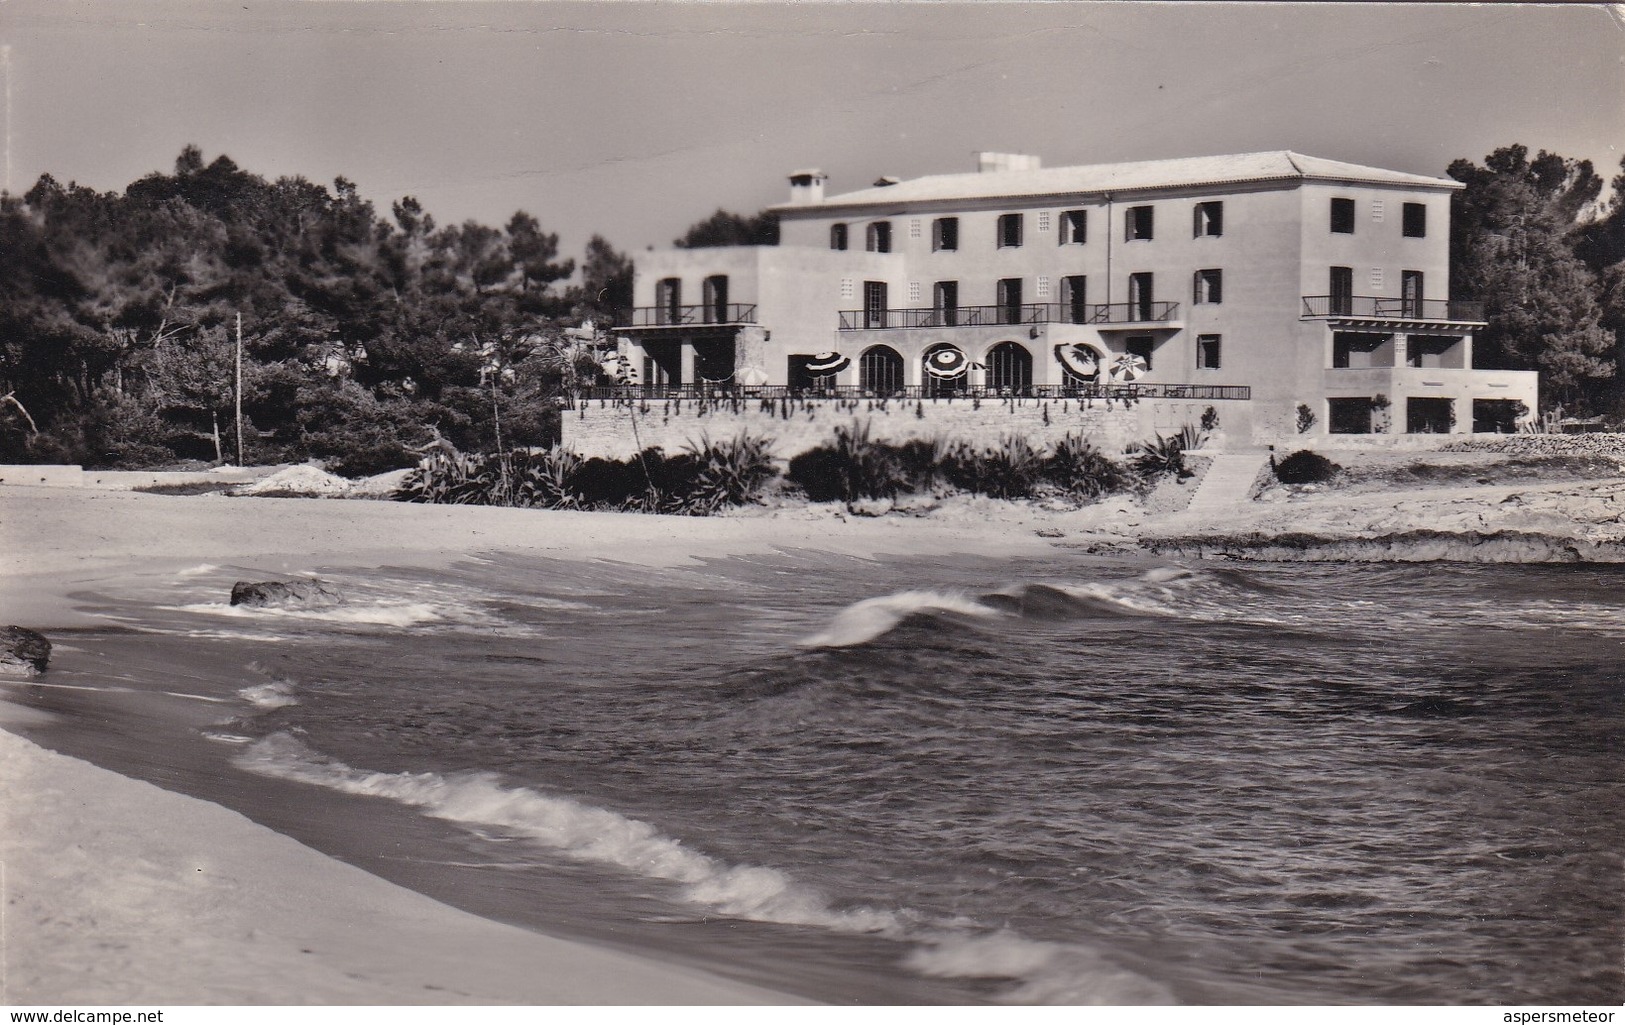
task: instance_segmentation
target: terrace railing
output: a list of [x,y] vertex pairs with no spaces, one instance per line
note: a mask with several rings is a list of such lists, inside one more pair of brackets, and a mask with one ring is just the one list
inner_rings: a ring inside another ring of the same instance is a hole
[[1250,386],[1155,383],[1044,385],[1015,389],[960,387],[953,381],[885,389],[848,385],[796,388],[784,385],[743,386],[729,383],[717,384],[594,386],[579,389],[575,395],[581,400],[644,399],[653,400],[806,399],[890,399],[903,400],[969,398],[993,399],[1008,398],[1058,399],[1103,398],[1153,399],[1160,398],[1217,401],[1250,399]]
[[757,316],[757,306],[753,304],[700,304],[702,305],[641,307],[618,311],[613,326],[629,328],[737,324],[755,324]]
[[945,308],[919,308],[839,311],[839,331],[930,328],[948,328],[1061,323],[1104,324],[1165,323],[1177,317],[1179,304],[1174,302],[1073,305],[1069,303],[1002,304]]
[[1302,296],[1304,319],[1320,319],[1336,317],[1383,320],[1410,320],[1473,323],[1483,321],[1484,308],[1481,302],[1434,299],[1408,299],[1400,297],[1337,295]]

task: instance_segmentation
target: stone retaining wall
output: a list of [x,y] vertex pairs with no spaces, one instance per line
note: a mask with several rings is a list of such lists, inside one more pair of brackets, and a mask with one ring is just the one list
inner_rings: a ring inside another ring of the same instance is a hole
[[[1186,423],[1197,424],[1208,406],[1215,406],[1225,429],[1227,415],[1241,438],[1249,435],[1243,403],[1145,399],[1127,407],[1120,402],[1039,399],[959,398],[914,400],[831,399],[643,400],[588,400],[562,414],[563,446],[586,457],[623,458],[653,445],[675,453],[705,437],[718,441],[747,432],[770,439],[774,456],[782,461],[829,442],[837,426],[868,421],[873,439],[894,442],[937,438],[995,446],[1005,435],[1020,434],[1036,445],[1051,444],[1070,433],[1082,433],[1107,452],[1118,452],[1157,433],[1172,434]],[[1221,433],[1210,444],[1223,444]]]

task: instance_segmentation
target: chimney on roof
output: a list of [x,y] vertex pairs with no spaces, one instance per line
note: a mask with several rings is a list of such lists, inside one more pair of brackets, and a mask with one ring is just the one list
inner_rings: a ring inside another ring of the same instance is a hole
[[828,177],[821,170],[815,169],[793,171],[789,176],[790,188],[790,203],[794,205],[807,205],[821,203],[824,198],[824,184]]
[[1006,171],[1029,171],[1041,169],[1041,158],[1036,155],[983,151],[977,153],[978,171],[982,173]]

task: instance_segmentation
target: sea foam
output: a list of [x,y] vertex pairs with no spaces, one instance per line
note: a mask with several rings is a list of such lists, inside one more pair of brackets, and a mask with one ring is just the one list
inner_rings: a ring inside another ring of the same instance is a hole
[[660,833],[652,825],[611,811],[522,787],[506,787],[492,774],[384,773],[359,770],[319,754],[288,734],[275,734],[258,741],[234,761],[241,767],[264,775],[318,785],[346,793],[383,798],[423,810],[425,814],[473,827],[502,828],[552,849],[573,860],[609,865],[640,875],[680,884],[683,899],[729,916],[767,922],[818,927],[849,932],[897,934],[902,926],[898,915],[881,909],[835,909],[823,896],[777,870],[759,866],[725,864]]
[[860,601],[840,611],[826,629],[801,641],[800,646],[812,648],[851,646],[864,643],[886,634],[910,616],[923,613],[944,612],[983,618],[997,618],[1005,613],[962,594],[925,590],[911,590]]

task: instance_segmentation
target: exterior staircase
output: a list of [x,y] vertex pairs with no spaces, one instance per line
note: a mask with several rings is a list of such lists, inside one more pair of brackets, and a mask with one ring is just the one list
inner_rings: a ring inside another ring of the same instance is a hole
[[1248,450],[1214,452],[1210,457],[1212,464],[1183,514],[1196,518],[1223,517],[1246,503],[1253,483],[1269,458],[1268,450],[1246,449]]

